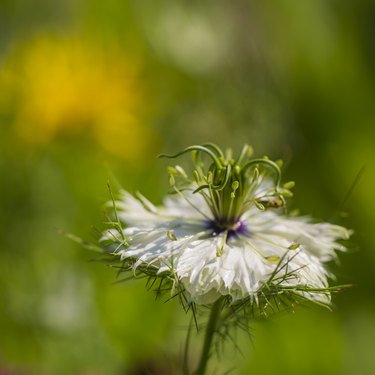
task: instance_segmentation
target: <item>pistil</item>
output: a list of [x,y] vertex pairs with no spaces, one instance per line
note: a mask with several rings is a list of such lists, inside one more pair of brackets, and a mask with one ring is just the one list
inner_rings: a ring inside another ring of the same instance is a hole
[[216,236],[224,232],[227,232],[227,241],[231,238],[239,236],[248,234],[249,232],[247,224],[243,221],[239,220],[233,223],[227,223],[224,221],[219,221],[211,220],[206,222],[206,226],[211,232],[211,236]]

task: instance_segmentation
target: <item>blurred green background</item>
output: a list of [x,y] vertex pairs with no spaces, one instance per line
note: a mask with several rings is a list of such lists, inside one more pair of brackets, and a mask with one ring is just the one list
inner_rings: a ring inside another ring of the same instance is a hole
[[[158,372],[166,375],[181,352],[188,317],[181,314],[178,304],[157,302],[140,281],[117,285],[115,271],[92,261],[93,255],[59,234],[59,230],[75,233],[90,241],[98,237],[95,228],[103,228],[103,203],[109,199],[106,183],[114,177],[129,191],[139,190],[157,204],[167,189],[166,162],[154,158],[160,152],[173,152],[191,144],[209,141],[238,150],[245,142],[253,145],[257,154],[285,160],[285,181],[296,180],[291,208],[299,208],[301,213],[344,225],[354,230],[352,253],[340,254],[341,266],[333,266],[340,283],[353,283],[354,287],[334,297],[334,311],[299,308],[294,314],[276,317],[264,322],[253,322],[253,342],[238,337],[242,358],[228,344],[222,361],[212,366],[223,372],[237,364],[236,374],[375,374],[375,238],[374,234],[375,188],[375,2],[368,0],[305,0],[263,1],[89,0],[0,0],[0,8],[0,314],[0,374],[93,375],[151,373],[141,368],[168,367]],[[360,172],[361,176],[351,195],[347,195]]]

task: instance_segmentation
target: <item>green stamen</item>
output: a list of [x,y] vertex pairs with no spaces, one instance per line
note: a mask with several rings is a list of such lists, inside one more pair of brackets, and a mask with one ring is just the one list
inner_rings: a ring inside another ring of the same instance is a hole
[[209,155],[213,160],[216,165],[216,166],[220,168],[221,166],[220,162],[216,155],[209,149],[207,147],[195,145],[186,148],[182,151],[176,154],[171,155],[169,154],[160,154],[159,153],[158,158],[166,157],[164,158],[175,158],[190,151],[198,151],[203,152]]
[[[211,220],[224,231],[231,231],[239,221],[244,212],[254,206],[263,211],[269,209],[285,206],[285,197],[292,195],[289,189],[293,187],[293,183],[286,183],[281,188],[281,161],[274,162],[267,157],[259,158],[251,158],[253,151],[250,146],[245,145],[237,159],[232,159],[232,150],[228,149],[225,153],[216,145],[212,143],[187,147],[182,151],[173,155],[162,154],[158,157],[176,158],[190,151],[195,167],[192,178],[187,177],[186,172],[179,166],[169,168],[170,178],[170,183],[174,190],[207,219]],[[192,189],[193,194],[201,194],[212,213],[211,219],[190,201],[182,192],[187,189]],[[210,159],[208,166],[204,157],[205,154]],[[271,179],[273,184],[265,183]]]

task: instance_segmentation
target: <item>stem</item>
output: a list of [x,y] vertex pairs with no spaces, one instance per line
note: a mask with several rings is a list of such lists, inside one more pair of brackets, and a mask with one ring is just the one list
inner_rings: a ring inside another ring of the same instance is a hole
[[223,300],[222,296],[212,306],[208,322],[205,331],[205,336],[200,359],[198,367],[194,374],[197,375],[204,375],[206,371],[207,366],[210,355],[210,350],[213,338],[217,327],[218,319],[219,318]]

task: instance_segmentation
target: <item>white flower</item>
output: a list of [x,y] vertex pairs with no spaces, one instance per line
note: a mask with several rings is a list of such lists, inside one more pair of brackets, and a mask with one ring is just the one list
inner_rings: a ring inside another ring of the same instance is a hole
[[[335,258],[335,250],[346,250],[337,240],[349,238],[350,232],[343,227],[326,223],[313,223],[306,217],[290,218],[282,212],[285,204],[285,196],[290,196],[291,182],[280,187],[280,170],[277,164],[267,159],[250,159],[249,147],[245,147],[237,161],[224,156],[216,146],[210,145],[194,146],[185,151],[192,151],[196,167],[193,180],[189,179],[181,167],[177,166],[169,170],[171,177],[171,184],[176,194],[165,199],[163,207],[156,207],[138,193],[137,199],[126,192],[122,192],[122,199],[116,203],[118,218],[125,226],[121,235],[126,241],[126,246],[119,246],[116,251],[123,259],[134,259],[133,269],[141,266],[155,266],[159,275],[171,271],[183,285],[191,301],[200,304],[207,304],[215,301],[221,296],[230,296],[233,302],[248,297],[256,301],[264,287],[275,285],[282,291],[291,290],[304,297],[318,302],[329,303],[330,297],[327,279],[329,275],[323,263]],[[200,158],[201,154],[207,154],[213,161],[208,172]],[[118,231],[111,229],[104,235],[106,239],[119,237]],[[177,187],[176,179],[180,179],[185,184],[184,189]]]

